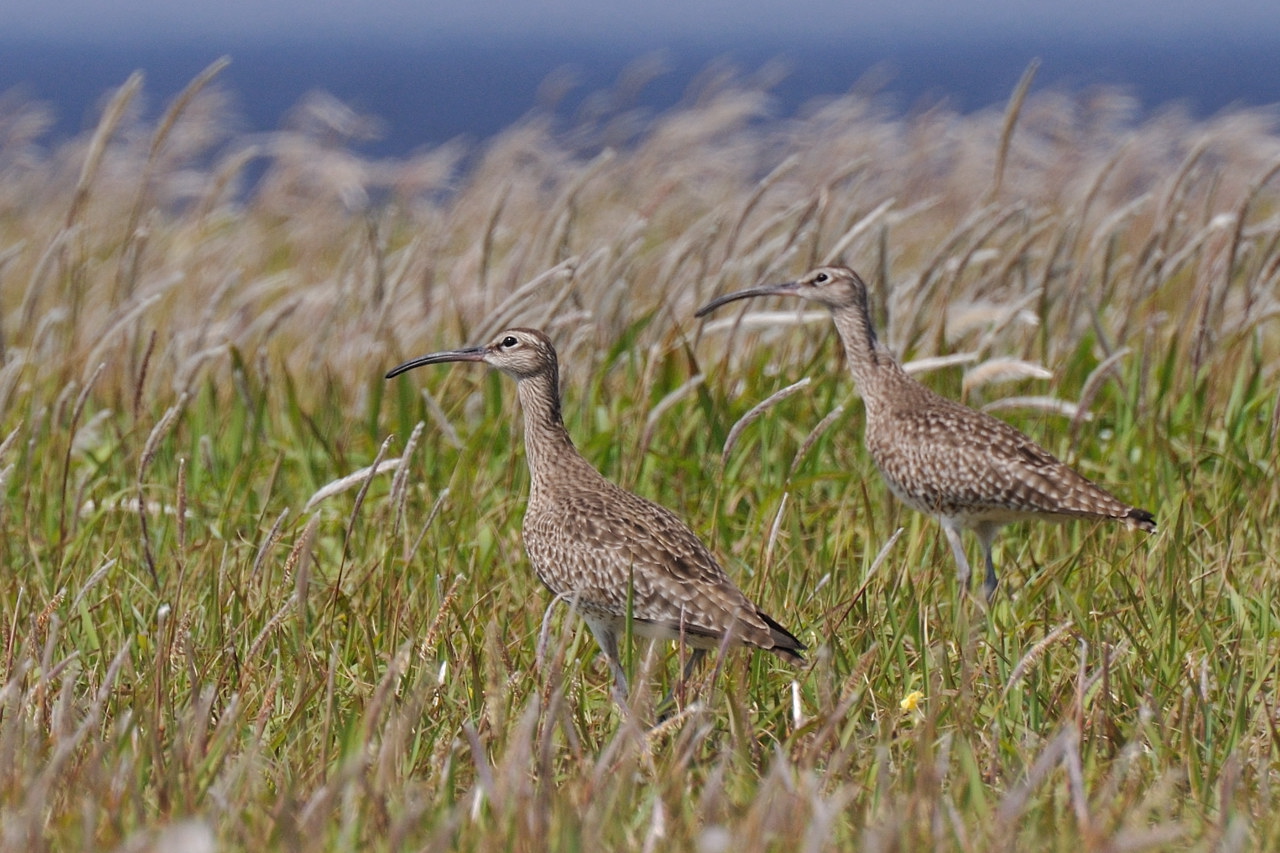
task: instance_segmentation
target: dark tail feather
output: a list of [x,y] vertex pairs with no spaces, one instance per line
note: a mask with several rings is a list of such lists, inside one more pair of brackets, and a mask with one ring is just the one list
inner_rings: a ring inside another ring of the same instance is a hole
[[1155,517],[1151,512],[1145,510],[1134,508],[1130,508],[1124,519],[1127,525],[1132,528],[1137,528],[1154,533],[1157,529]]
[[770,650],[795,663],[803,663],[805,659],[801,652],[807,649],[805,645],[778,623],[766,614],[757,609],[757,614],[766,624],[770,630],[774,645]]

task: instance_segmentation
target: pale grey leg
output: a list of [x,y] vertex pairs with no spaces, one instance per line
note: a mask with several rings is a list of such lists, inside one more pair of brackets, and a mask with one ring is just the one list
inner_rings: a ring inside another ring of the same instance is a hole
[[681,684],[686,683],[704,658],[707,650],[700,648],[695,648],[690,655],[683,670]]
[[629,692],[629,687],[625,672],[621,664],[618,649],[616,632],[607,620],[584,616],[585,620],[608,662],[614,675],[613,695],[619,705],[625,707]]
[[675,709],[674,699],[677,691],[685,686],[705,656],[707,650],[699,648],[692,649],[683,669],[682,675],[679,681],[673,685],[657,707],[658,712],[657,723],[667,720]]
[[944,517],[940,521],[952,549],[957,565],[959,584],[963,590],[968,590],[971,574],[971,569],[964,552],[960,527],[952,520]]
[[553,598],[544,612],[535,653],[535,658],[539,667],[545,666],[547,647],[548,649],[552,613],[556,605],[563,601],[569,602],[569,607],[573,607],[572,597],[567,594],[561,592]]
[[984,553],[986,568],[986,575],[983,587],[985,595],[989,602],[994,595],[998,584],[997,576],[992,557],[992,544],[1000,526],[992,522],[983,522],[976,526],[975,531]]

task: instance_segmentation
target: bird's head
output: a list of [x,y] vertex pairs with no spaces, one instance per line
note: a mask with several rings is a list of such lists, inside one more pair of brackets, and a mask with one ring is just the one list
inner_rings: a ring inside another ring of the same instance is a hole
[[556,370],[557,360],[555,349],[546,335],[537,330],[522,328],[512,328],[497,334],[487,345],[434,353],[413,359],[397,366],[386,374],[386,378],[391,378],[419,366],[436,363],[470,361],[484,362],[519,380]]
[[702,317],[719,307],[732,301],[759,296],[780,295],[795,296],[824,305],[834,310],[864,303],[866,299],[866,285],[855,271],[844,266],[824,266],[812,270],[794,281],[745,289],[718,297],[697,311],[696,316]]

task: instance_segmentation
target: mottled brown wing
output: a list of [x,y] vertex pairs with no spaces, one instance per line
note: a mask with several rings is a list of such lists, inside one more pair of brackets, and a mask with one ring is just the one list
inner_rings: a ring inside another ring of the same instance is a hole
[[1129,517],[1130,507],[1064,464],[1018,430],[1004,422],[937,396],[928,406],[895,408],[867,431],[867,446],[885,477],[918,508],[943,513],[983,511],[1119,518]]
[[762,645],[753,635],[770,630],[749,600],[730,582],[710,551],[686,525],[665,508],[617,488],[559,495],[539,512],[525,516],[524,539],[531,562],[545,584],[557,594],[576,595],[581,606],[620,616],[626,614],[628,587],[632,589],[633,618],[681,630],[710,637],[721,637],[730,626],[744,639]]

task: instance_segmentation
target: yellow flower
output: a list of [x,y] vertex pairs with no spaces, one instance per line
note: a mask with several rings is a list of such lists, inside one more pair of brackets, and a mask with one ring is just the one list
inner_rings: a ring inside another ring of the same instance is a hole
[[920,701],[924,699],[924,693],[917,690],[906,695],[900,702],[900,707],[904,713],[909,713],[917,710]]

